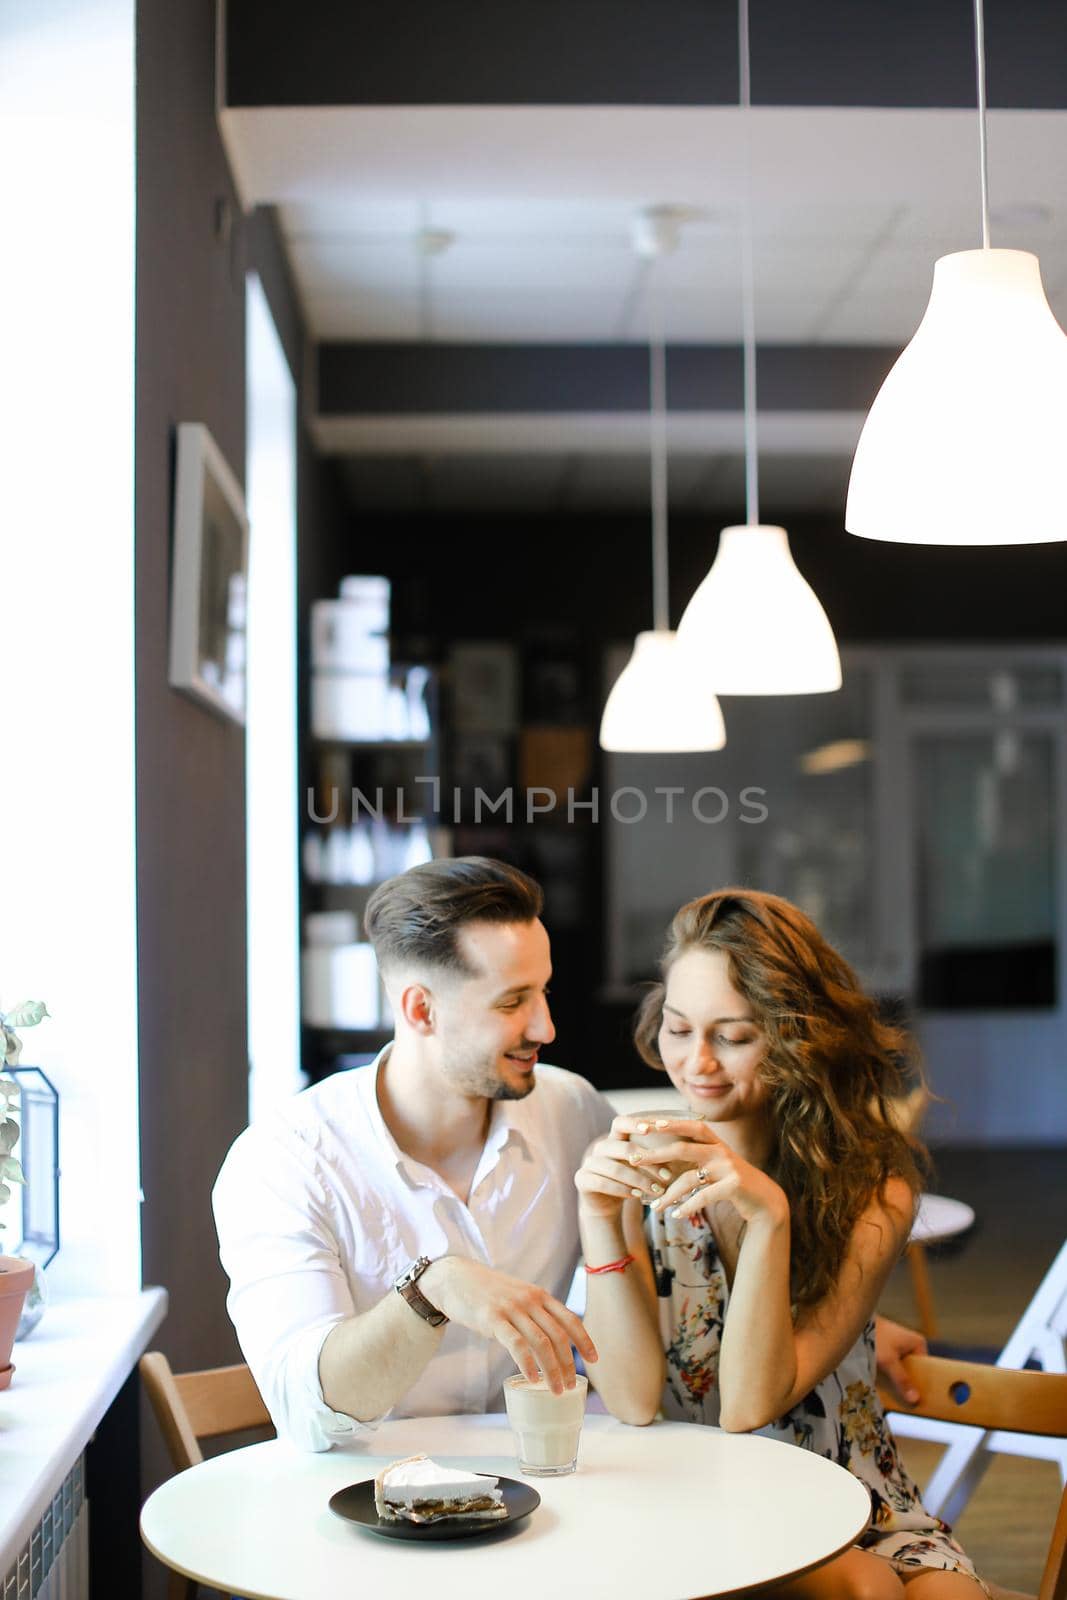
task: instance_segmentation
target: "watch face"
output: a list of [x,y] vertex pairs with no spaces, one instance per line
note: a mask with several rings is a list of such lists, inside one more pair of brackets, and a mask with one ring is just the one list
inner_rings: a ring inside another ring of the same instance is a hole
[[428,1257],[420,1257],[411,1263],[405,1270],[397,1281],[397,1288],[412,1286],[430,1263]]

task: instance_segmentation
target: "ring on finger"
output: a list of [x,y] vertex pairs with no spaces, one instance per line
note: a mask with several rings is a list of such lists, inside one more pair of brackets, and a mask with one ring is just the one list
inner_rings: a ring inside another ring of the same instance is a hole
[[697,1179],[698,1187],[704,1186],[711,1181],[710,1177],[705,1168],[702,1166],[697,1168],[695,1174]]

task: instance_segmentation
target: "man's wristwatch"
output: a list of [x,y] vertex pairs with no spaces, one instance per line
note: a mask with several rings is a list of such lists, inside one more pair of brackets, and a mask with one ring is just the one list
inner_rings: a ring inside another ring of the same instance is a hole
[[447,1315],[431,1304],[418,1287],[418,1280],[431,1264],[431,1258],[423,1254],[410,1264],[395,1281],[394,1288],[416,1313],[430,1325],[435,1327],[440,1326],[448,1321]]

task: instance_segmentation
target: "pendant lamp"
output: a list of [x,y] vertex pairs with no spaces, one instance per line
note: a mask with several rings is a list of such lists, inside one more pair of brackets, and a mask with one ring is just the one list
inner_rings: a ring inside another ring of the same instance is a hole
[[600,746],[608,752],[675,753],[711,751],[723,748],[727,738],[719,704],[679,647],[676,634],[667,628],[638,633],[631,658],[613,687],[603,713],[600,730]]
[[[756,362],[750,187],[746,170],[744,215],[741,228],[746,490],[746,524],[723,528],[714,564],[693,595],[679,623],[678,641],[719,695],[779,695],[826,692],[841,688],[840,658],[831,626],[815,593],[794,565],[785,528],[759,522]],[[747,0],[739,0],[739,30],[741,99],[747,129],[751,98]]]
[[818,598],[793,563],[785,528],[756,522],[723,528],[715,561],[689,603],[678,627],[678,642],[721,695],[779,695],[829,692],[840,688],[842,680],[839,657],[833,631]]
[[[629,662],[613,686],[604,709],[600,730],[600,747],[609,752],[662,753],[711,751],[724,748],[726,737],[721,711],[704,675],[685,655],[668,623],[668,523],[665,350],[658,282],[653,276],[650,297],[650,396],[654,629],[638,634]],[[677,242],[678,220],[671,208],[659,207],[643,213],[634,235],[640,253],[656,259]]]
[[1067,538],[1067,341],[1046,300],[1037,257],[1029,252],[990,248],[983,7],[975,0],[975,22],[982,232],[983,248],[945,255],[935,263],[931,296],[920,326],[883,383],[864,424],[852,466],[845,516],[846,529],[857,536],[895,542],[937,545],[988,545],[1048,542]]

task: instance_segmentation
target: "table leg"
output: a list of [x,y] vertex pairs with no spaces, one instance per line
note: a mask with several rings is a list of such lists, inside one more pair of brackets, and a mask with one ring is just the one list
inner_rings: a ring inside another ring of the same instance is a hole
[[168,1569],[168,1600],[197,1600],[198,1588],[196,1581],[173,1569]]
[[929,1277],[925,1247],[922,1243],[914,1242],[907,1247],[907,1255],[913,1294],[916,1304],[920,1329],[928,1340],[937,1337],[936,1317]]

